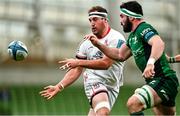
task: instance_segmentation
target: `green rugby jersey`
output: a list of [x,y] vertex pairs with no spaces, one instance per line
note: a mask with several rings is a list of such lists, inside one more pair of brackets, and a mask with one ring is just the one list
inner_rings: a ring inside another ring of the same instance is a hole
[[[136,63],[139,69],[143,72],[145,68],[151,52],[151,47],[148,43],[149,40],[152,36],[157,35],[158,35],[158,32],[149,24],[145,22],[142,22],[136,29],[134,32],[130,33],[129,37],[128,38],[126,45],[130,48],[133,55]],[[162,55],[155,63],[155,77],[168,76],[174,75],[175,73],[170,67],[165,55],[164,51]]]

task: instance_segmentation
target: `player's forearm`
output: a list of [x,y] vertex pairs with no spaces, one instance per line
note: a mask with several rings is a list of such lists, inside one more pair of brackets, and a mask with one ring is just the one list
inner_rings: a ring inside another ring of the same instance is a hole
[[180,54],[175,56],[175,60],[176,62],[180,62]]
[[156,41],[152,44],[152,45],[150,58],[154,58],[155,60],[155,61],[159,59],[163,53],[164,49],[164,45],[165,46],[163,41],[160,39]]
[[78,67],[74,68],[67,72],[64,77],[56,86],[60,87],[60,89],[63,89],[67,87],[76,81],[80,76],[83,70],[83,68],[81,67]]
[[107,47],[107,46],[100,43],[100,41],[97,45],[98,48],[108,57],[114,60],[119,60],[119,49],[117,48],[113,48]]
[[78,63],[79,61],[78,66],[79,66],[90,69],[107,70],[105,69],[107,69],[111,66],[112,62],[110,61],[104,61],[100,59],[96,60],[79,60]]
[[179,54],[175,56],[171,56],[171,57],[167,55],[166,56],[166,57],[170,64],[171,63],[179,63],[180,61],[180,54]]
[[157,60],[160,58],[164,50],[164,45],[160,46],[160,47],[157,45],[156,45],[152,47],[152,49],[150,57],[152,57],[156,59]]

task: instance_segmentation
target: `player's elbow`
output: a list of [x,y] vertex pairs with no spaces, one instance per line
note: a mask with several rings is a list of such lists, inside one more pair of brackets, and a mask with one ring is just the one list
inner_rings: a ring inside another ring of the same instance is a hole
[[104,70],[106,70],[112,65],[109,63],[104,63],[104,67],[103,65]]
[[117,60],[122,62],[126,60],[126,57],[123,55],[119,55],[119,56]]
[[111,67],[112,63],[113,62],[109,62],[106,61],[102,62],[101,67],[101,69],[106,70],[110,67]]

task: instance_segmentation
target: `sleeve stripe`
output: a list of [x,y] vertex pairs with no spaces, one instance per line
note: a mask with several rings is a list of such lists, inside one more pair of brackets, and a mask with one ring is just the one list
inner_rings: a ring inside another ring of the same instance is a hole
[[76,55],[76,58],[79,59],[85,59],[83,60],[87,59],[87,57],[83,57],[83,56]]
[[122,40],[118,40],[118,44],[117,44],[116,48],[120,48],[123,43],[126,43]]
[[144,35],[145,40],[148,41],[149,41],[149,40],[152,36],[157,35],[152,31],[149,32]]

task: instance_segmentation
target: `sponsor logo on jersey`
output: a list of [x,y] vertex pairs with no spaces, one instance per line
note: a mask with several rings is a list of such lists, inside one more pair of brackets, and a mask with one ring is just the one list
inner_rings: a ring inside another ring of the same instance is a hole
[[169,98],[165,90],[161,89],[163,90],[160,91],[166,99],[167,100],[169,100]]
[[151,28],[147,28],[145,29],[140,33],[142,37],[143,36],[148,32],[151,31]]

